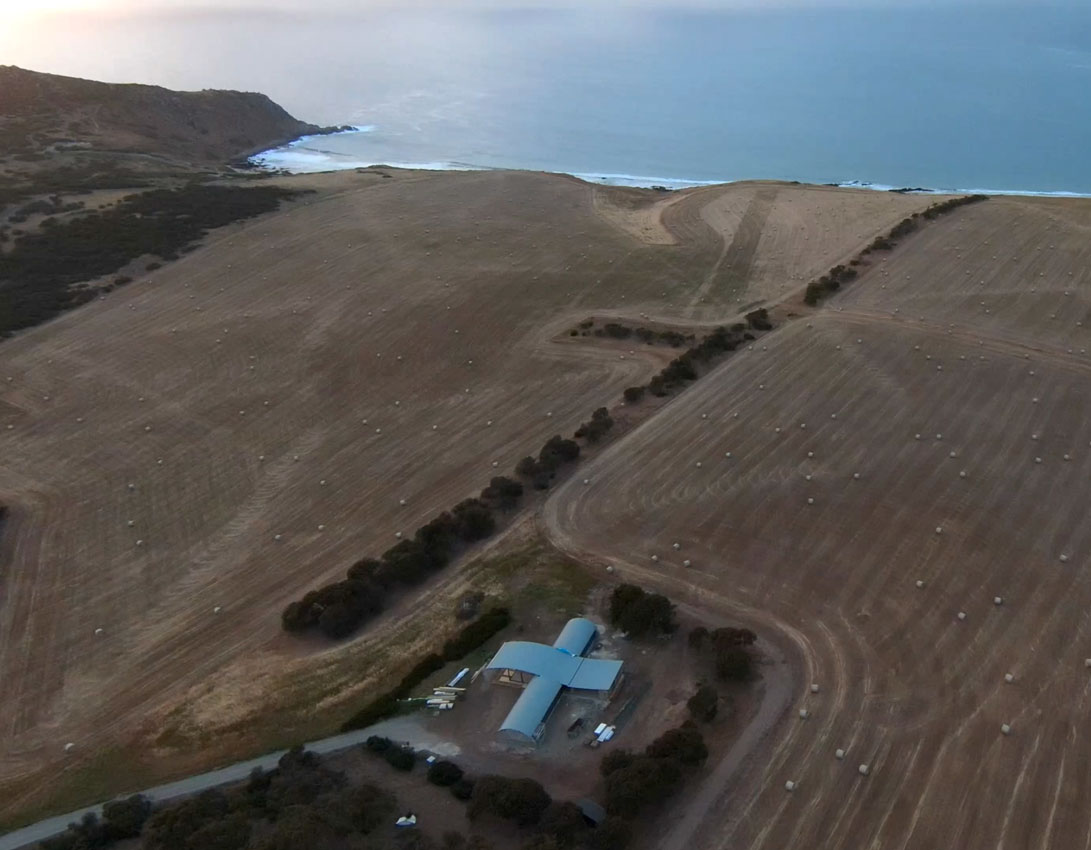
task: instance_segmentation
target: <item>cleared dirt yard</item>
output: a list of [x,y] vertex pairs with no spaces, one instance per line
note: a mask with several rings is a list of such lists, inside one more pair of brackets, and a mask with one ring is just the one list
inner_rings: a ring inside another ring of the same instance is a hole
[[[278,628],[281,608],[308,588],[339,575],[354,558],[379,553],[433,514],[472,494],[554,433],[570,433],[589,412],[657,371],[663,351],[632,355],[592,344],[549,341],[587,314],[610,310],[684,319],[699,289],[727,320],[735,314],[734,290],[709,275],[737,240],[733,220],[704,207],[755,193],[750,183],[672,196],[664,219],[677,244],[650,245],[601,211],[610,194],[573,179],[524,173],[362,174],[292,179],[318,191],[270,216],[216,232],[203,248],[87,306],[0,346],[0,502],[10,507],[0,582],[0,819],[196,770],[283,740],[256,731],[312,735],[346,713],[350,699],[430,638],[406,632],[398,610],[357,640],[335,648],[285,637]],[[864,242],[928,199],[763,183],[762,189],[807,221],[858,197],[871,204]],[[835,216],[775,263],[828,265],[866,229],[858,219]],[[403,603],[402,612],[446,611],[450,575]],[[743,240],[756,268],[766,261],[750,230]],[[98,755],[122,752],[124,769]]]
[[615,564],[620,572],[698,605],[732,612],[788,645],[802,662],[796,702],[773,738],[727,788],[721,804],[691,837],[688,846],[765,848],[1086,847],[1091,830],[1088,712],[1091,707],[1091,579],[1087,571],[1091,540],[1091,365],[1079,359],[1028,355],[1005,340],[954,337],[935,327],[825,313],[796,321],[730,361],[584,468],[589,487],[565,485],[546,504],[545,519],[562,549]]

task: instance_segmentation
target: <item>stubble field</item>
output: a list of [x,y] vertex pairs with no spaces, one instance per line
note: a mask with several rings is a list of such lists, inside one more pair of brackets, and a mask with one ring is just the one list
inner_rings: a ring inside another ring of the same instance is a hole
[[[634,213],[619,207],[613,220],[597,211],[612,193],[565,178],[528,174],[407,174],[388,179],[371,174],[306,177],[291,182],[318,190],[273,215],[215,233],[204,248],[80,310],[5,343],[0,351],[0,502],[8,506],[0,581],[0,818],[49,807],[68,775],[89,795],[132,787],[135,776],[162,779],[250,752],[257,720],[297,729],[317,707],[337,713],[382,673],[381,660],[407,611],[447,604],[427,587],[357,640],[332,648],[287,638],[279,630],[279,613],[288,600],[341,574],[352,559],[380,552],[431,516],[474,492],[555,433],[570,433],[595,407],[616,401],[625,386],[643,382],[663,363],[663,351],[628,352],[556,337],[591,312],[606,310],[684,320],[696,296],[731,318],[739,291],[707,275],[737,237],[729,224],[701,218],[708,202],[754,191],[747,184],[674,197],[664,218],[676,244],[654,244],[621,225]],[[821,218],[854,197],[883,198],[865,241],[927,199],[765,185],[794,216]],[[830,264],[864,227],[847,217],[820,252],[799,240],[800,263]],[[87,778],[79,772],[109,750],[140,754],[141,764]],[[339,674],[302,696],[292,687],[310,671],[336,668]],[[427,634],[397,647],[407,659]],[[755,269],[763,262],[761,247],[749,249]]]
[[559,546],[697,606],[729,612],[780,640],[799,660],[794,700],[788,712],[762,717],[770,735],[706,802],[710,816],[669,832],[660,847],[987,848],[1084,848],[1091,845],[1091,745],[1086,724],[1091,698],[1091,577],[1088,572],[1091,543],[1091,361],[1087,323],[1086,204],[1000,198],[926,225],[820,311],[801,317],[724,365],[584,468],[588,486],[565,485],[549,498],[543,518]]

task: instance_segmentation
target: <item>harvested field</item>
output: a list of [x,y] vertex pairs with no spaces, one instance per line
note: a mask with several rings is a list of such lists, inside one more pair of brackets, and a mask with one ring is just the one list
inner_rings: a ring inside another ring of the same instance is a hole
[[[344,702],[346,689],[378,674],[401,617],[388,616],[364,637],[335,648],[282,636],[278,617],[285,603],[316,585],[340,576],[353,559],[380,552],[434,514],[473,493],[555,433],[569,433],[600,404],[616,402],[624,386],[646,382],[667,354],[645,349],[635,356],[589,341],[550,340],[593,311],[644,311],[667,318],[681,316],[728,242],[702,218],[705,205],[740,190],[723,186],[672,197],[664,222],[678,244],[650,245],[596,212],[593,187],[569,178],[521,173],[399,174],[390,179],[370,172],[289,179],[289,184],[318,190],[274,214],[215,232],[201,249],[97,301],[3,344],[0,354],[0,429],[4,442],[0,502],[10,507],[0,579],[0,819],[49,803],[61,764],[74,777],[101,751],[137,747],[145,762],[125,779],[107,770],[103,788],[131,787],[132,777],[166,778],[246,752],[254,717],[273,717],[285,729]],[[830,190],[767,185],[777,198],[769,220],[796,196],[803,219],[823,212]],[[889,217],[874,216],[865,241],[900,217],[906,198],[848,191],[844,197],[881,197]],[[402,604],[446,606],[444,578]],[[711,288],[724,320],[727,296]],[[326,682],[316,672],[335,668],[339,675]],[[810,245],[793,242],[803,264]],[[750,258],[760,268],[761,245]]]
[[849,311],[866,311],[943,325],[958,332],[971,329],[1040,349],[1086,357],[1091,349],[1091,208],[1080,202],[1046,198],[1000,198],[957,211],[949,222],[938,221],[905,238],[894,251],[873,253],[874,268],[831,300],[829,305]]
[[[1025,347],[986,334],[949,336],[936,326],[826,312],[792,323],[728,362],[583,468],[589,486],[564,485],[547,502],[544,519],[558,545],[686,602],[733,614],[769,637],[778,637],[798,659],[795,703],[787,714],[760,719],[775,732],[719,790],[723,795],[703,819],[675,829],[656,847],[745,848],[1084,847],[1091,838],[1091,767],[1086,719],[1091,705],[1091,574],[1091,524],[1091,365],[1081,358],[1029,353]],[[948,227],[938,223],[918,240],[926,248]],[[911,262],[919,243],[906,239],[902,262]]]
[[696,239],[707,228],[720,235],[718,251],[699,279],[699,286],[686,302],[683,317],[700,322],[714,322],[746,305],[754,305],[783,298],[837,264],[848,260],[871,239],[905,217],[928,206],[934,199],[928,196],[846,190],[817,186],[798,186],[764,182],[733,183],[726,192],[722,187],[711,187],[700,205],[692,201],[664,209],[663,217],[673,231]]

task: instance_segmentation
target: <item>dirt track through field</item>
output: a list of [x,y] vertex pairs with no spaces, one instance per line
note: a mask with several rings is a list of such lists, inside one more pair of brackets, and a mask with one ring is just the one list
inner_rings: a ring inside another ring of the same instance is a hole
[[[1091,282],[1084,275],[1083,207],[1005,198],[927,226],[819,312],[791,323],[732,359],[587,465],[588,486],[565,485],[548,500],[543,520],[560,547],[669,595],[735,617],[797,652],[802,673],[794,705],[772,740],[755,746],[750,763],[723,781],[730,792],[707,816],[687,846],[706,848],[997,848],[1087,847],[1091,841],[1091,776],[1086,718],[1091,698],[1091,559],[1091,360],[1084,349],[1091,335],[1078,319]],[[1021,248],[1037,259],[1036,243],[1056,244],[1043,275],[1015,263],[998,271],[980,258],[949,256],[946,245],[981,246],[1009,230]],[[992,293],[1017,292],[1005,305],[1005,320],[969,310],[957,285],[971,268],[991,283]],[[1049,318],[1064,298],[1077,310]],[[928,298],[931,308],[897,309]]]
[[[229,740],[233,757],[254,716],[276,715],[295,681],[314,682],[313,670],[367,668],[355,654],[380,648],[398,625],[397,611],[358,640],[328,650],[281,635],[278,616],[286,602],[339,575],[358,557],[377,554],[439,511],[474,493],[555,433],[570,433],[590,412],[659,369],[662,355],[556,337],[589,314],[608,311],[679,320],[721,248],[740,238],[726,209],[745,209],[755,191],[777,196],[769,219],[829,220],[829,239],[820,248],[799,239],[777,259],[799,269],[831,261],[859,243],[860,221],[845,212],[854,197],[869,208],[868,238],[928,199],[766,184],[701,189],[663,203],[663,222],[676,244],[653,244],[638,237],[596,210],[593,187],[569,178],[519,173],[401,174],[387,180],[373,174],[322,176],[292,180],[319,190],[278,213],[218,232],[201,248],[147,277],[0,346],[0,501],[12,508],[4,536],[12,554],[0,582],[0,789],[0,817],[49,801],[58,768],[77,769],[111,747],[139,746],[156,781],[215,763]],[[773,267],[760,243],[749,261],[756,291],[777,291],[761,269]],[[735,315],[735,304],[715,286],[701,313],[718,319]],[[447,577],[402,603],[406,610],[455,581]],[[174,749],[158,739],[166,728],[181,739]],[[336,702],[318,683],[317,699]]]

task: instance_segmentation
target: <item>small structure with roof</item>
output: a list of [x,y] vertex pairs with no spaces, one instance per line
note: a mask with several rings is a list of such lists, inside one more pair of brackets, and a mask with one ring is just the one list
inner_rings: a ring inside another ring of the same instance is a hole
[[513,685],[525,689],[499,728],[500,735],[514,742],[536,744],[544,731],[546,721],[565,690],[579,691],[586,695],[609,699],[621,681],[622,661],[589,658],[585,655],[592,650],[598,636],[598,630],[594,623],[584,618],[575,618],[568,621],[552,645],[523,641],[513,641],[503,644],[483,670],[487,681]]

